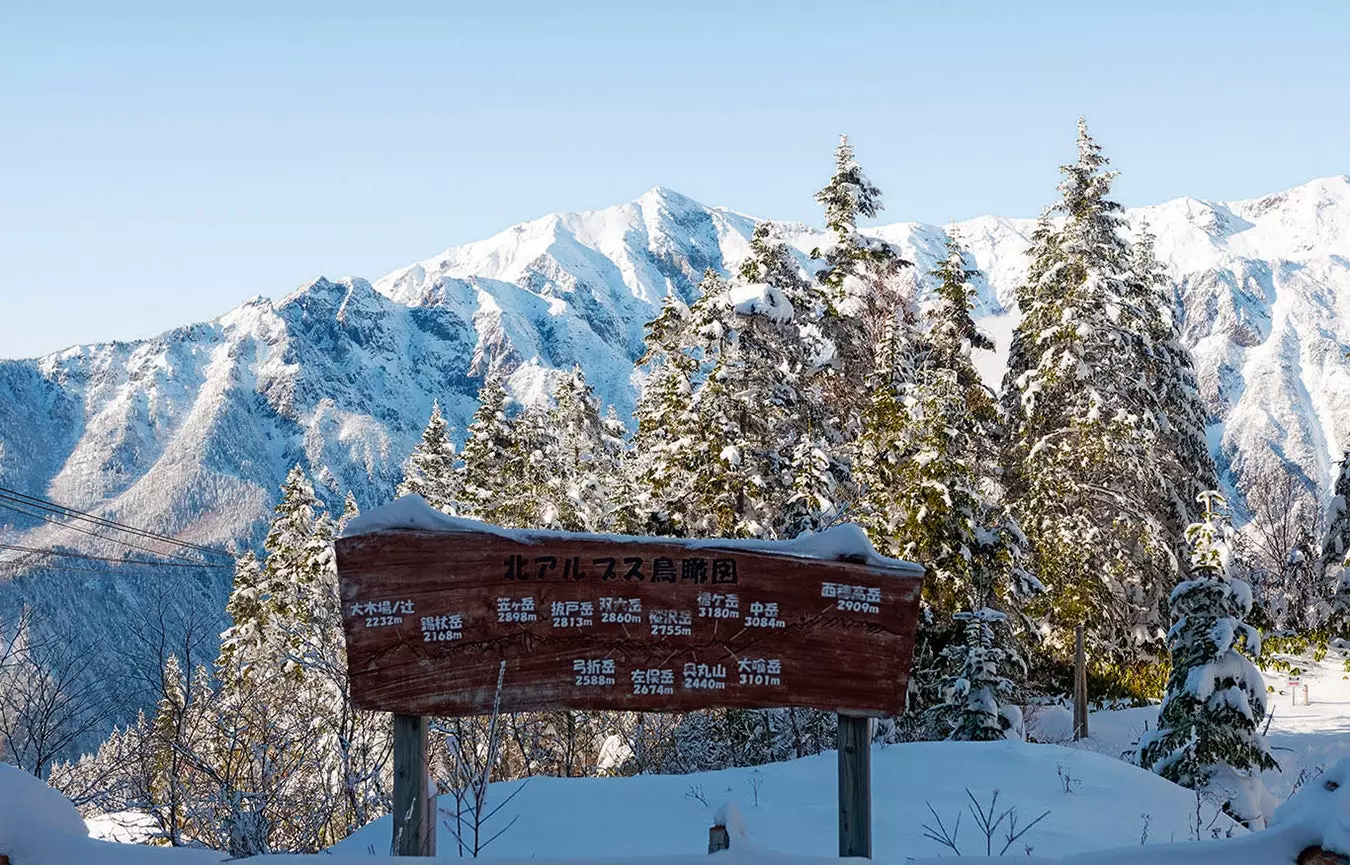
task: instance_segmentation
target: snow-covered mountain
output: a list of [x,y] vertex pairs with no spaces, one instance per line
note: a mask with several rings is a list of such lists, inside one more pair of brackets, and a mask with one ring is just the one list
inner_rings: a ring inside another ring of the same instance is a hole
[[[744,255],[755,219],[656,188],[630,203],[598,211],[549,215],[401,269],[377,281],[320,279],[277,301],[256,297],[217,319],[135,342],[77,347],[34,360],[0,360],[0,485],[200,543],[241,544],[257,541],[287,467],[300,461],[333,504],[350,488],[364,508],[389,499],[434,398],[461,429],[485,373],[502,370],[519,400],[540,399],[551,372],[580,364],[602,398],[625,412],[633,407],[632,362],[640,353],[644,325],[670,291],[689,299],[705,268],[728,269]],[[1350,177],[1330,177],[1256,200],[1222,203],[1185,198],[1129,212],[1158,235],[1158,250],[1181,289],[1187,339],[1194,348],[1206,400],[1219,420],[1212,438],[1221,463],[1231,473],[1275,453],[1325,487],[1350,431]],[[988,277],[979,287],[979,315],[1006,347],[1013,288],[1025,270],[1024,252],[1035,220],[982,217],[953,226]],[[0,510],[0,541],[38,546],[62,543],[107,556],[121,553],[117,546]],[[899,222],[872,230],[899,245],[926,272],[943,248],[945,228]],[[47,595],[48,576],[0,585],[0,608]],[[799,223],[776,226],[804,256],[823,235]],[[984,369],[996,381],[999,360],[990,357]]]

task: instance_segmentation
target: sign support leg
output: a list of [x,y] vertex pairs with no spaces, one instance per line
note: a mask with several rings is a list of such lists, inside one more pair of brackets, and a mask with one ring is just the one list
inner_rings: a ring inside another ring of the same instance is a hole
[[1074,740],[1080,740],[1088,737],[1087,674],[1086,670],[1084,625],[1077,625],[1075,633],[1074,699]]
[[393,714],[393,759],[394,777],[393,800],[393,856],[434,856],[435,830],[427,789],[428,767],[428,722],[425,716]]
[[870,762],[871,753],[870,718],[839,714],[837,718],[839,838],[839,857],[858,857],[871,858],[871,803]]

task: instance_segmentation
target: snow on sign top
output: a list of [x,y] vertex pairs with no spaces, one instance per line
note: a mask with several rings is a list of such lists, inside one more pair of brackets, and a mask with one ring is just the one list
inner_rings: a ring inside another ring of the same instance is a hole
[[441,515],[414,496],[355,519],[336,545],[353,702],[359,707],[417,715],[470,715],[491,712],[504,662],[501,711],[582,710],[687,711],[701,708],[798,706],[859,713],[899,713],[903,708],[924,569],[877,555],[856,527],[841,527],[802,541],[783,543],[655,538],[511,530]]
[[840,524],[819,533],[785,541],[745,539],[696,539],[608,534],[584,534],[546,530],[510,529],[466,518],[450,516],[430,506],[420,495],[410,494],[357,516],[348,523],[342,534],[343,538],[396,530],[414,530],[436,532],[485,533],[526,544],[540,544],[561,540],[583,538],[616,542],[676,544],[692,549],[722,549],[752,551],[807,559],[847,561],[922,577],[925,571],[922,565],[877,554],[862,528],[853,523]]

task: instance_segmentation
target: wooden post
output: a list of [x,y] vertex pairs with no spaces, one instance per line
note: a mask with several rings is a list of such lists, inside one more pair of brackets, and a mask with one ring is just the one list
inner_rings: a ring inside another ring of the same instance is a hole
[[393,855],[398,856],[434,856],[435,825],[429,807],[427,784],[428,771],[427,754],[428,729],[427,718],[420,716],[393,714],[393,754],[394,774],[393,797]]
[[1085,634],[1083,625],[1077,625],[1075,632],[1074,698],[1074,740],[1080,740],[1088,737],[1087,675],[1085,653]]
[[720,851],[729,849],[729,833],[726,827],[721,825],[713,825],[709,830],[708,852],[710,855]]
[[842,714],[838,715],[837,739],[838,765],[839,857],[858,857],[871,858],[870,718]]

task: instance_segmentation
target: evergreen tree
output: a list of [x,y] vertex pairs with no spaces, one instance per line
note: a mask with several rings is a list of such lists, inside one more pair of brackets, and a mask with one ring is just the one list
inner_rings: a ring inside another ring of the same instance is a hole
[[433,405],[429,420],[418,443],[404,465],[404,477],[395,495],[417,494],[421,496],[433,507],[451,515],[455,515],[459,480],[456,455],[449,428],[437,401]]
[[360,514],[360,509],[353,493],[349,489],[344,499],[344,504],[343,511],[337,523],[336,534],[340,536],[345,530],[348,524]]
[[976,294],[972,281],[981,275],[979,270],[967,263],[966,254],[955,236],[949,232],[946,242],[947,255],[930,274],[937,282],[934,294],[936,299],[927,316],[929,323],[927,341],[930,364],[934,367],[953,370],[957,376],[957,382],[971,402],[971,410],[984,425],[992,428],[996,419],[996,405],[988,389],[984,386],[971,360],[971,350],[993,351],[995,347],[992,339],[975,325],[972,315]]
[[464,514],[486,522],[500,524],[503,507],[500,494],[514,450],[518,448],[511,422],[506,412],[507,391],[497,378],[489,378],[478,393],[479,405],[467,429],[460,475],[461,502]]
[[1138,748],[1139,764],[1185,787],[1211,792],[1223,798],[1225,811],[1248,826],[1262,829],[1269,798],[1258,772],[1278,768],[1259,729],[1266,712],[1264,681],[1254,664],[1243,654],[1260,655],[1260,634],[1243,620],[1252,607],[1250,586],[1228,576],[1228,529],[1222,495],[1208,491],[1201,496],[1205,519],[1188,527],[1186,536],[1191,548],[1191,577],[1172,590],[1170,602],[1173,622],[1168,638],[1172,667],[1157,730],[1144,736]]
[[1002,673],[1015,665],[1024,667],[1016,653],[1005,647],[1008,641],[997,636],[996,631],[1006,627],[1006,614],[989,608],[981,608],[972,611],[957,613],[953,617],[962,627],[965,640],[944,650],[944,655],[958,665],[957,671],[943,680],[941,686],[946,701],[938,710],[949,730],[948,739],[968,741],[994,741],[1006,738],[998,698],[1010,695],[1014,689],[1014,682]]
[[250,667],[266,657],[266,646],[269,630],[268,607],[261,567],[252,551],[248,551],[236,561],[232,589],[225,609],[232,623],[221,636],[220,662],[218,673],[223,679],[246,674]]
[[1343,456],[1328,512],[1328,528],[1322,544],[1320,565],[1330,584],[1328,588],[1331,596],[1333,623],[1338,630],[1345,631],[1350,614],[1350,507],[1346,506],[1350,499],[1350,449]]
[[[632,523],[641,531],[657,534],[684,535],[687,529],[696,454],[696,416],[692,406],[695,373],[700,360],[685,351],[691,311],[674,293],[667,295],[660,314],[646,325],[646,350],[637,365],[649,367],[640,390],[634,413],[636,428],[627,469],[634,487],[631,497]],[[705,273],[700,288],[705,292],[721,293],[720,277],[711,269]]]
[[[1024,565],[1025,537],[1001,503],[998,467],[992,460],[999,431],[995,401],[972,364],[971,349],[991,349],[992,343],[976,329],[969,313],[974,294],[968,282],[978,273],[967,265],[959,246],[951,240],[948,255],[934,271],[937,302],[930,306],[918,326],[897,312],[880,339],[858,446],[859,475],[863,494],[859,517],[880,551],[926,563],[930,572],[924,588],[924,614],[916,647],[914,703],[920,707],[937,695],[953,700],[952,683],[961,678],[968,654],[982,647],[965,641],[984,634],[998,642],[983,647],[1005,659],[1018,658],[1011,627],[960,622],[985,610],[1014,610],[1043,587]],[[997,689],[981,696],[994,700]]]
[[1180,563],[1186,560],[1185,528],[1202,517],[1196,506],[1200,494],[1218,486],[1217,471],[1209,449],[1206,431],[1210,416],[1199,394],[1192,359],[1182,337],[1173,286],[1154,253],[1154,238],[1146,225],[1141,225],[1131,246],[1125,310],[1137,316],[1136,338],[1142,374],[1136,382],[1135,402],[1153,414],[1152,426],[1157,429],[1156,458],[1160,465],[1160,499],[1152,507],[1164,524],[1174,556],[1173,569],[1180,572]]
[[554,390],[554,405],[547,413],[548,438],[545,465],[546,482],[552,498],[551,513],[542,525],[570,531],[603,532],[610,529],[615,508],[611,497],[617,481],[622,443],[615,435],[614,425],[601,416],[598,402],[580,367],[575,367],[572,372],[559,380]]
[[912,296],[913,283],[901,277],[913,263],[903,259],[894,247],[878,238],[863,236],[858,229],[859,218],[875,218],[884,208],[880,191],[864,174],[845,135],[835,151],[835,169],[828,184],[814,195],[823,207],[829,242],[812,250],[811,258],[824,263],[815,276],[835,314],[823,318],[820,328],[834,349],[831,364],[835,374],[822,381],[824,401],[832,410],[834,426],[850,437],[855,436],[867,396],[859,384],[871,377],[875,345],[882,340],[892,318],[899,314],[912,324],[917,298]]
[[[1108,197],[1115,174],[1080,120],[1077,161],[1062,167],[1061,199],[1047,210],[1033,235],[1029,276],[1016,292],[1022,317],[1013,337],[1002,402],[1008,428],[1004,476],[1014,512],[1031,542],[1036,574],[1054,589],[1044,613],[1061,650],[1073,625],[1086,624],[1094,644],[1121,659],[1137,658],[1139,633],[1161,633],[1163,595],[1178,578],[1170,528],[1177,520],[1168,492],[1185,486],[1181,470],[1169,485],[1163,457],[1168,410],[1154,395],[1159,373],[1152,330],[1157,308],[1144,309],[1141,296],[1158,297],[1156,275],[1135,273],[1140,257],[1122,236],[1122,207]],[[1174,363],[1170,373],[1182,377],[1185,371]]]
[[[670,301],[649,328],[650,342],[644,359],[652,369],[639,406],[639,472],[653,484],[648,507],[658,525],[664,517],[672,530],[698,536],[779,538],[822,527],[835,518],[842,503],[804,494],[789,505],[795,490],[847,489],[849,472],[839,445],[842,439],[822,398],[821,379],[829,375],[834,346],[825,336],[828,321],[838,316],[820,287],[804,278],[788,250],[765,223],[756,227],[747,258],[732,281],[708,272],[701,285],[701,295],[687,311]],[[793,460],[802,437],[808,437],[825,458]]]
[[825,262],[818,276],[820,281],[834,290],[839,299],[848,296],[859,297],[865,293],[865,285],[850,285],[850,280],[862,280],[862,271],[867,265],[886,264],[896,261],[899,257],[887,243],[858,234],[858,217],[875,218],[884,209],[881,192],[865,175],[855,157],[854,150],[846,135],[842,135],[834,152],[835,170],[826,186],[815,194],[815,199],[824,208],[826,229],[833,235],[829,244],[812,250],[811,257]]
[[302,468],[298,465],[291,470],[283,484],[281,499],[274,510],[275,515],[264,542],[267,558],[263,570],[263,604],[268,625],[267,644],[288,669],[302,676],[301,656],[307,643],[312,641],[317,615],[334,584],[333,525],[314,493],[313,487]]

